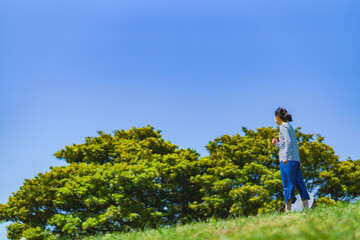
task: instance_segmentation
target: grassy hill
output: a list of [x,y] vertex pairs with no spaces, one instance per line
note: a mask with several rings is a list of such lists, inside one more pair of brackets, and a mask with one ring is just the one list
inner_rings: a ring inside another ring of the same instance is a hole
[[250,217],[237,218],[224,220],[210,220],[206,222],[189,224],[181,226],[166,228],[160,228],[153,230],[146,230],[141,232],[117,233],[93,236],[85,239],[98,240],[161,240],[206,239],[232,240],[239,239],[312,239],[316,240],[327,239],[360,239],[360,201],[352,204],[344,203],[328,206],[321,206],[306,212],[276,213],[266,214]]

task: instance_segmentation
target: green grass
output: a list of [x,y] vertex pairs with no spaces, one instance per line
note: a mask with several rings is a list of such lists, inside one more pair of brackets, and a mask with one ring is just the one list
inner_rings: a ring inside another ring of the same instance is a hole
[[312,239],[316,240],[327,239],[360,239],[360,201],[352,204],[343,203],[331,206],[326,206],[318,207],[307,212],[276,213],[266,214],[250,217],[246,217],[223,220],[216,220],[200,223],[194,223],[181,226],[151,230],[147,230],[140,232],[118,233],[94,236],[84,239],[99,240],[173,240],[195,239],[218,240],[275,239]]

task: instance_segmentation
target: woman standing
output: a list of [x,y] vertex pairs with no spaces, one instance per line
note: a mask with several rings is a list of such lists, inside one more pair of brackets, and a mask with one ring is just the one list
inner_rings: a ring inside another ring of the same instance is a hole
[[292,116],[288,113],[286,109],[282,108],[278,108],[275,112],[275,121],[277,125],[280,125],[279,140],[275,138],[272,140],[272,144],[279,148],[280,170],[283,184],[285,199],[285,212],[291,211],[291,204],[295,202],[296,198],[294,193],[295,187],[299,191],[300,195],[303,200],[304,209],[309,209],[308,202],[310,198],[304,182],[302,176],[300,165],[300,161],[295,130],[293,128],[290,124],[292,120]]

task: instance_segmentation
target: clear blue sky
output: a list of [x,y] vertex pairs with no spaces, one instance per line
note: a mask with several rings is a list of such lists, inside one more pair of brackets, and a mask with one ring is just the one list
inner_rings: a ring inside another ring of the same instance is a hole
[[[0,203],[6,203],[10,193],[17,191],[26,178],[33,178],[37,173],[48,171],[50,166],[66,165],[52,155],[66,145],[83,142],[85,137],[97,135],[96,131],[101,130],[109,133],[116,129],[128,129],[133,126],[142,127],[149,124],[163,131],[164,138],[182,147],[195,149],[203,156],[208,155],[205,147],[208,142],[221,135],[240,133],[242,125],[252,129],[264,126],[276,126],[273,120],[274,110],[279,106],[286,107],[294,118],[293,127],[301,126],[305,133],[320,133],[341,158],[359,159],[360,111],[360,1],[343,1],[258,1],[254,0],[238,1],[185,0],[179,1],[121,1],[117,0],[97,1],[38,1],[5,0],[0,2],[0,147],[1,157],[0,180],[1,184]],[[0,239],[5,239],[4,223],[0,228]]]

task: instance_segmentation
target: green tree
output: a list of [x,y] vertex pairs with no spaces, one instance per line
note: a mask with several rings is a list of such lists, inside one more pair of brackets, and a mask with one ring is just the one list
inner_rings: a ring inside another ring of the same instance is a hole
[[83,235],[90,235],[97,232],[122,231],[132,228],[154,227],[158,225],[173,224],[179,222],[187,222],[193,219],[194,215],[193,211],[188,207],[188,203],[198,199],[198,188],[189,181],[191,175],[198,174],[197,162],[200,155],[191,149],[180,149],[175,145],[163,140],[159,131],[154,131],[153,127],[133,128],[128,131],[115,131],[113,135],[100,132],[98,137],[88,137],[84,144],[75,144],[57,152],[55,156],[66,161],[69,166],[51,167],[50,172],[40,173],[33,179],[27,179],[17,192],[9,198],[7,204],[0,204],[0,219],[13,222],[8,228],[8,236],[12,239],[17,239],[26,235],[28,239],[41,239],[45,236],[78,238]]
[[202,158],[198,161],[204,172],[192,179],[197,185],[201,186],[202,199],[191,204],[190,207],[196,211],[199,218],[214,217],[224,218],[230,214],[239,215],[247,215],[265,211],[272,205],[272,210],[279,210],[282,206],[280,199],[282,196],[282,186],[278,161],[277,149],[271,143],[271,139],[277,135],[276,129],[270,128],[258,128],[257,132],[243,128],[244,136],[237,134],[233,136],[224,135],[210,142],[207,146],[210,156]]
[[355,161],[350,159],[345,160],[347,161],[341,161],[337,162],[333,168],[327,170],[320,173],[320,177],[321,187],[318,192],[318,195],[322,197],[327,197],[331,196],[332,199],[336,200],[352,200],[357,198],[360,194],[360,159]]
[[[262,127],[255,131],[243,128],[244,136],[237,134],[233,136],[224,135],[210,142],[207,146],[211,156],[200,158],[199,163],[203,170],[201,174],[191,179],[201,187],[202,199],[189,205],[197,212],[199,218],[214,217],[226,217],[230,214],[239,215],[247,215],[283,209],[283,190],[279,166],[278,149],[271,144],[271,139],[278,136],[278,129]],[[313,134],[303,134],[300,127],[296,129],[301,163],[301,167],[305,183],[309,191],[313,192],[317,198],[327,196],[335,199],[352,200],[360,195],[358,161],[340,161],[331,146],[325,145],[323,136],[317,135],[315,140]]]
[[[278,149],[271,144],[271,138],[277,137],[278,129],[261,127],[255,131],[243,128],[244,135],[237,134],[233,136],[225,135],[210,141],[207,147],[210,155],[202,158],[193,149],[179,149],[177,145],[163,139],[159,130],[155,131],[151,125],[143,128],[132,128],[127,131],[121,130],[108,134],[99,131],[99,136],[86,138],[84,144],[73,144],[55,153],[56,158],[68,162],[67,166],[51,167],[49,172],[39,173],[34,179],[26,179],[22,187],[11,196],[6,204],[0,204],[0,220],[13,222],[8,227],[8,238],[13,239],[20,239],[22,235],[28,239],[57,239],[63,237],[77,239],[81,236],[91,235],[101,233],[185,223],[210,217],[223,218],[233,215],[250,215],[270,211],[282,210],[283,204],[283,191],[279,168]],[[299,127],[296,131],[299,141],[299,148],[305,182],[308,188],[316,192],[316,196],[332,198],[336,200],[350,200],[359,196],[359,161],[339,161],[332,148],[323,142],[323,137],[301,133]]]

